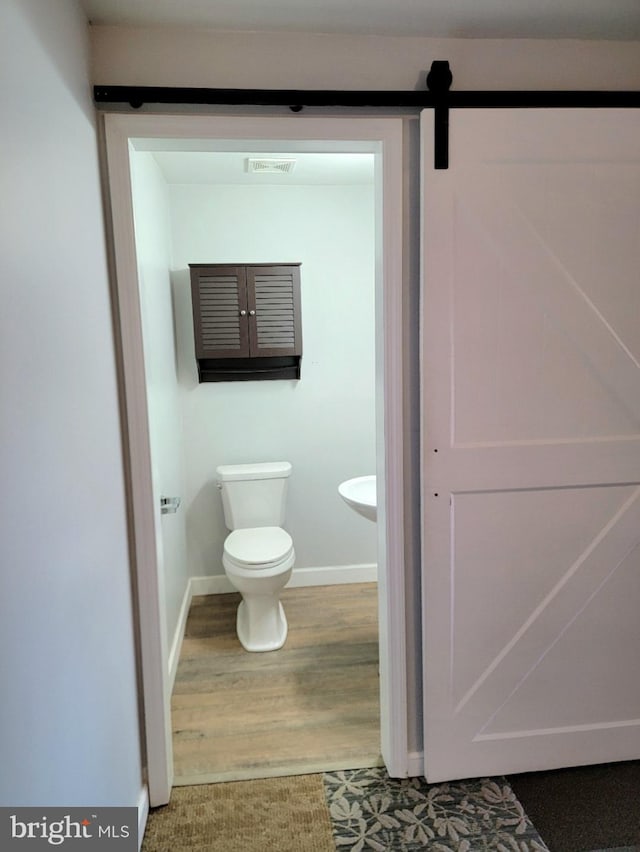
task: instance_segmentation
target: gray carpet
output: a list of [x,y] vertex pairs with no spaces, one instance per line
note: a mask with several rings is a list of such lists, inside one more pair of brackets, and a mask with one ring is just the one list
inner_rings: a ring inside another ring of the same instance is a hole
[[508,780],[525,811],[552,852],[591,852],[595,850],[637,850],[640,845],[640,762],[636,761],[508,776]]

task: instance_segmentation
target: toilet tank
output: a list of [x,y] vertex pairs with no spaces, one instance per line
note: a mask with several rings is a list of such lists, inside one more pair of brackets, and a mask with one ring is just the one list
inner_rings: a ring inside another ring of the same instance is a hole
[[270,462],[264,463],[229,465],[221,465],[216,468],[217,482],[221,492],[226,527],[231,530],[265,526],[281,526],[285,518],[286,497],[288,480],[293,466],[288,462]]

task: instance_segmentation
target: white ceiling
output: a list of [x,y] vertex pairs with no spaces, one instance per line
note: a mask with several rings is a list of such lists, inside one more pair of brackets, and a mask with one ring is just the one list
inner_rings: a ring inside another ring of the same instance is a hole
[[640,39],[640,0],[80,0],[93,24],[205,27],[227,30],[285,31],[463,38],[531,38]]
[[[157,151],[153,154],[167,183],[178,184],[290,185],[358,185],[373,184],[374,172],[374,154],[358,153],[302,153],[272,152],[266,153],[258,151],[244,152],[207,152]],[[267,173],[253,174],[247,172],[246,161],[250,158],[280,158],[297,160],[293,170],[286,174],[275,174]]]

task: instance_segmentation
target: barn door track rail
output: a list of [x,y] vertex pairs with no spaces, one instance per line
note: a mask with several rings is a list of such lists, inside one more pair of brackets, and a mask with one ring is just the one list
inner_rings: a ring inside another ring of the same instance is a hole
[[383,108],[434,109],[434,169],[447,169],[449,164],[449,109],[465,108],[640,108],[640,91],[577,91],[450,91],[453,78],[448,61],[435,60],[426,78],[426,89],[410,91],[382,90],[296,90],[197,88],[94,85],[94,99],[97,105],[127,104],[136,110],[146,104],[240,106],[285,106],[298,113],[305,107]]

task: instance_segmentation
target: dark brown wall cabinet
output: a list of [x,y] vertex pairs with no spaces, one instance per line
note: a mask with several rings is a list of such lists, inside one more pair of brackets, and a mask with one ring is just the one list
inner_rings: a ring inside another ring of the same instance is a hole
[[300,306],[300,263],[239,265],[215,264],[190,264],[191,285],[196,357],[200,382],[273,379],[299,379],[302,350],[302,336]]

